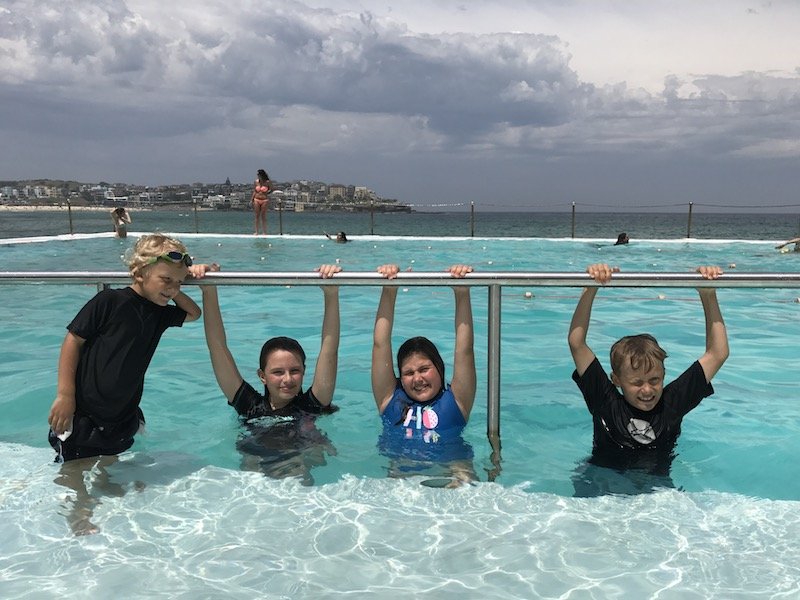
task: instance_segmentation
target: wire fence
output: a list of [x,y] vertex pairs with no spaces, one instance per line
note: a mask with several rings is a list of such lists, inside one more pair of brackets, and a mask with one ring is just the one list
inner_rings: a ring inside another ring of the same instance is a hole
[[[400,211],[397,204],[376,202],[334,211],[326,203],[306,204],[301,211],[277,201],[268,213],[269,233],[273,235],[318,235],[346,230],[347,235],[386,235],[480,237],[552,237],[563,238],[610,237],[626,231],[637,239],[711,237],[782,240],[800,236],[800,204],[750,205],[730,205],[715,203],[640,204],[630,210],[603,203],[571,203],[558,210],[532,210],[512,212],[496,201],[408,204]],[[109,207],[83,207],[66,202],[58,205],[31,207],[17,206],[15,211],[0,211],[0,238],[15,238],[30,235],[55,235],[112,231]],[[128,231],[168,230],[190,233],[247,233],[253,218],[249,210],[211,209],[195,203],[163,204],[146,209],[133,207],[134,223]],[[26,222],[19,213],[41,210],[55,211],[47,219],[31,216]],[[739,218],[739,222],[726,225],[714,215]]]

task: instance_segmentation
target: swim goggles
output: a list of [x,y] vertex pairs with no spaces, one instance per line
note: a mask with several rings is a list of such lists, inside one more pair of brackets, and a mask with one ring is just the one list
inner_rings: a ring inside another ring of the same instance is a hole
[[150,258],[146,264],[152,264],[161,259],[174,263],[182,263],[187,267],[191,266],[193,262],[189,254],[176,251],[170,251],[168,252],[156,257]]

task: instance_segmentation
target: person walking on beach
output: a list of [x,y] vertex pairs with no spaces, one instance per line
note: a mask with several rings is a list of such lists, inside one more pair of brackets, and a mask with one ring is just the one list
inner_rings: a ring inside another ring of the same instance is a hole
[[255,228],[254,235],[267,234],[267,227],[268,193],[271,191],[272,183],[264,169],[258,169],[251,200],[254,212],[254,220]]
[[113,224],[116,237],[121,238],[127,238],[127,224],[131,224],[132,222],[130,215],[124,207],[117,207],[111,211],[111,217]]
[[[391,341],[397,292],[397,286],[383,286],[376,316],[372,356],[372,387],[374,399],[383,422],[382,451],[392,458],[408,458],[426,462],[450,463],[450,475],[455,477],[454,484],[476,479],[471,465],[472,455],[471,447],[461,440],[461,434],[469,419],[475,398],[477,377],[475,364],[473,321],[469,286],[453,286],[455,298],[455,352],[453,376],[450,384],[446,383],[444,363],[435,344],[425,337],[412,337],[401,345],[397,354],[398,374],[394,372]],[[458,264],[448,268],[452,278],[463,278],[474,270],[471,266]],[[392,263],[377,268],[387,280],[396,278],[400,268]]]
[[[314,418],[321,413],[332,412],[337,409],[331,405],[337,377],[340,324],[338,286],[328,285],[320,286],[325,296],[320,348],[311,386],[303,391],[303,381],[306,370],[306,354],[297,340],[283,336],[270,338],[262,346],[256,375],[265,388],[263,394],[255,390],[242,376],[228,347],[216,286],[204,285],[202,289],[204,331],[216,380],[228,403],[242,418],[252,434],[250,439],[241,440],[237,447],[245,456],[247,465],[254,464],[267,475],[278,477],[299,475],[304,483],[311,482],[310,466],[321,463],[321,448],[332,449],[329,441],[314,427]],[[316,269],[322,279],[330,279],[342,270],[338,265],[322,265]],[[279,422],[264,423],[262,417],[280,417]]]
[[[676,379],[665,386],[665,361],[667,355],[652,335],[644,334],[623,337],[612,345],[610,353],[611,375],[610,379],[586,341],[593,302],[599,287],[587,287],[583,291],[571,321],[567,342],[576,367],[572,377],[581,391],[594,423],[592,464],[623,471],[629,468],[644,470],[657,475],[668,475],[674,447],[680,434],[683,417],[714,392],[711,381],[729,356],[727,333],[714,288],[697,288],[704,311],[706,340],[704,353]],[[600,284],[606,284],[619,269],[605,264],[593,264],[586,269],[590,277]],[[695,270],[706,279],[716,279],[722,275],[722,269],[715,266],[701,266]]]

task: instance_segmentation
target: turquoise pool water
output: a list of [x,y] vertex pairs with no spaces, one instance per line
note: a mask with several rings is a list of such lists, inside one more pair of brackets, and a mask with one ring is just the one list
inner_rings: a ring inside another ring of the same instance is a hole
[[[334,402],[342,409],[316,423],[331,443],[313,472],[313,487],[243,471],[236,443],[242,427],[214,383],[200,322],[166,333],[149,371],[142,405],[149,430],[109,473],[119,494],[104,492],[99,471],[86,476],[98,534],[73,538],[65,520],[70,492],[52,482],[58,471],[46,440],[46,415],[55,392],[57,358],[66,323],[95,292],[94,286],[19,285],[2,287],[4,324],[0,332],[0,380],[4,418],[0,423],[0,508],[3,512],[0,593],[5,597],[81,597],[113,591],[144,597],[333,597],[346,590],[360,597],[545,597],[774,598],[800,594],[800,525],[796,457],[800,451],[800,414],[794,346],[799,309],[797,289],[720,289],[719,298],[730,336],[731,357],[713,381],[716,393],[686,417],[672,470],[675,488],[640,495],[573,498],[572,479],[591,449],[591,421],[574,382],[565,333],[579,292],[577,288],[504,288],[502,312],[501,462],[493,461],[486,437],[486,289],[473,288],[479,394],[464,438],[473,446],[479,484],[454,490],[429,489],[412,480],[387,479],[388,463],[375,449],[380,429],[369,385],[371,332],[379,287],[343,287],[340,371]],[[419,271],[438,271],[455,262],[467,262],[484,271],[582,271],[589,262],[608,261],[627,271],[688,271],[697,264],[718,264],[738,272],[798,272],[800,256],[777,253],[774,240],[726,241],[647,240],[616,248],[596,239],[399,238],[359,236],[344,246],[305,236],[266,238],[181,234],[197,261],[219,261],[227,271],[300,271],[337,260],[347,271],[369,271],[387,261]],[[606,366],[609,344],[625,333],[650,331],[668,351],[667,375],[676,375],[703,352],[703,316],[696,292],[690,288],[603,289],[596,303],[588,341]],[[258,352],[265,337],[284,334],[299,338],[313,363],[319,342],[323,294],[313,287],[221,287],[220,296],[230,344],[243,375],[254,382]],[[3,270],[124,270],[119,257],[133,241],[91,236],[86,239],[0,245]],[[438,343],[449,369],[452,357],[452,293],[445,287],[408,287],[398,296],[395,340],[423,333]],[[199,301],[199,289],[185,287]]]

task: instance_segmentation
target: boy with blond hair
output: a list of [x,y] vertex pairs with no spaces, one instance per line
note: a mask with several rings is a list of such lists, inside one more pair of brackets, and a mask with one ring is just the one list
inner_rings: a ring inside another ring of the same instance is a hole
[[59,358],[57,393],[49,414],[49,442],[56,451],[56,462],[103,455],[115,455],[131,447],[134,436],[145,421],[140,407],[145,374],[164,330],[200,318],[201,311],[197,304],[179,289],[187,277],[203,278],[208,265],[193,265],[186,248],[180,241],[161,234],[141,236],[127,260],[132,282],[127,288],[102,290],[89,300],[67,327]]

